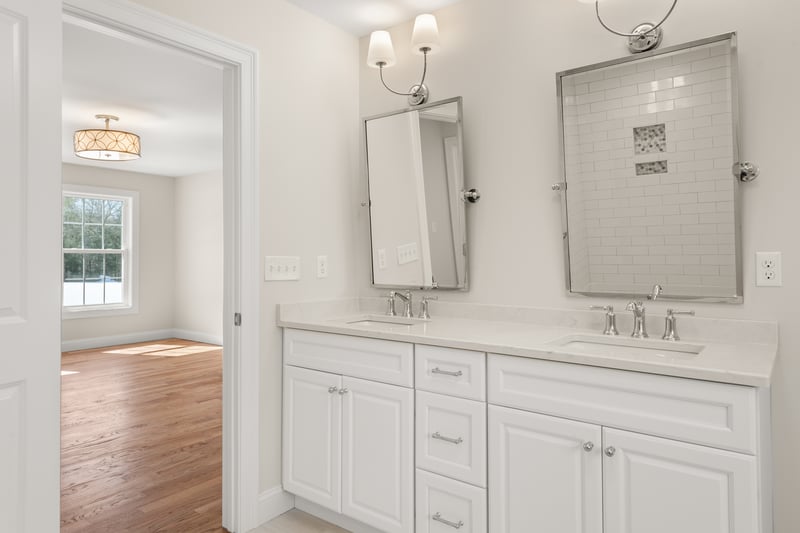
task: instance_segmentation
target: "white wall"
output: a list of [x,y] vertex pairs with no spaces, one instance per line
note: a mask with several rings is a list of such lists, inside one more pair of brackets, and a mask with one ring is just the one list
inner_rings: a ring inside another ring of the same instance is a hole
[[[172,0],[136,0],[141,4],[259,50],[260,102],[259,130],[261,149],[261,255],[301,255],[302,280],[264,283],[261,295],[261,478],[261,489],[266,490],[280,484],[281,424],[281,332],[275,325],[276,303],[352,296],[356,291],[354,264],[354,213],[356,197],[350,184],[358,171],[358,41],[348,34],[282,0]],[[315,277],[317,255],[328,255],[329,277],[321,280]]]
[[223,231],[222,178],[221,170],[197,175],[175,178],[174,185],[174,200],[175,236],[174,263],[175,297],[173,326],[177,331],[178,336],[222,344],[223,304]]
[[[469,292],[439,295],[447,300],[580,309],[598,301],[567,297],[564,290],[559,199],[549,186],[560,179],[555,83],[555,72],[627,55],[625,41],[599,27],[592,6],[568,0],[468,0],[437,12],[443,51],[430,57],[428,81],[433,100],[463,95],[467,185],[481,189],[481,203],[468,207],[471,271]],[[796,69],[798,48],[792,33],[800,11],[797,3],[780,0],[707,0],[680,3],[665,25],[664,47],[734,30],[738,31],[743,156],[762,166],[759,180],[743,186],[742,211],[745,293],[743,305],[691,304],[700,316],[779,321],[780,327],[780,356],[774,373],[773,402],[775,470],[775,532],[792,533],[800,529],[800,460],[796,451],[800,448],[800,282],[800,241],[796,238],[797,206],[800,188],[794,156],[800,135],[792,127],[800,121],[800,103],[794,91],[800,84],[800,70]],[[406,106],[404,99],[382,89],[375,70],[365,67],[367,39],[361,39],[360,115],[367,116]],[[609,23],[626,31],[637,23],[662,17],[669,4],[661,0],[609,1],[601,4]],[[387,83],[405,89],[419,74],[419,57],[408,53],[411,23],[392,29],[399,64],[386,72]],[[755,288],[753,280],[754,252],[783,251],[783,288]],[[366,215],[358,220],[360,294],[377,294],[369,285]],[[650,304],[651,329],[657,330],[666,304]],[[362,199],[367,195],[363,180],[358,189]]]
[[174,178],[69,164],[63,164],[62,169],[62,183],[75,184],[139,191],[139,248],[137,252],[139,259],[139,270],[138,313],[99,318],[67,319],[62,321],[62,343],[100,337],[123,336],[173,328],[174,300],[174,219],[173,215],[174,187]]

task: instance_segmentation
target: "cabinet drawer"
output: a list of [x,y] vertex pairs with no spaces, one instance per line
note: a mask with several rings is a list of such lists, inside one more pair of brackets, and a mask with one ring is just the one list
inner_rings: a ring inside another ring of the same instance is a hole
[[416,395],[416,466],[440,474],[482,487],[486,487],[486,403],[418,391]]
[[476,400],[485,401],[485,353],[465,350],[421,345],[416,345],[416,389],[452,395]]
[[486,490],[417,469],[416,478],[416,533],[450,533],[457,530],[461,533],[487,533]]
[[284,329],[283,351],[285,364],[325,371],[413,388],[413,345],[408,343],[292,329]]
[[624,429],[753,454],[757,452],[756,391],[750,387],[564,363],[490,354],[488,361],[488,394],[490,403],[529,410]]

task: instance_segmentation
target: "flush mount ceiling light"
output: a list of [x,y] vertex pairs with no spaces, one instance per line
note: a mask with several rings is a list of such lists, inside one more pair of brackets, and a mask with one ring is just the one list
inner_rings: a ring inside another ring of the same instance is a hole
[[140,139],[138,135],[128,132],[109,129],[109,121],[119,121],[118,116],[97,113],[96,118],[105,121],[105,129],[88,129],[75,131],[73,139],[74,151],[76,156],[88,159],[107,161],[123,161],[141,158]]
[[639,24],[633,29],[631,33],[620,32],[609,27],[601,18],[599,7],[600,0],[578,0],[582,3],[594,3],[597,19],[604,28],[613,34],[628,38],[628,47],[631,53],[638,53],[643,52],[657,48],[661,42],[663,37],[663,33],[661,27],[676,7],[677,0],[674,0],[669,10],[662,20],[658,24],[653,24],[648,22]]
[[408,96],[408,104],[417,105],[427,102],[429,92],[424,83],[427,71],[427,56],[438,51],[440,47],[437,22],[434,16],[430,14],[423,14],[416,17],[412,35],[412,49],[415,54],[423,56],[423,70],[420,82],[412,86],[407,93],[395,91],[386,84],[383,77],[383,69],[392,66],[396,63],[396,59],[390,35],[388,31],[374,31],[370,36],[370,40],[367,61],[368,67],[380,69],[380,80],[386,89],[397,95]]

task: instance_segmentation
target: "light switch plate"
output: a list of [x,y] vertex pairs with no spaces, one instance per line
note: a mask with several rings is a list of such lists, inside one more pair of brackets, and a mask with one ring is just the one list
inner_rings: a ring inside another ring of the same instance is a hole
[[418,246],[416,242],[412,242],[404,245],[397,246],[397,261],[399,265],[410,263],[418,260]]
[[265,256],[265,281],[275,281],[300,280],[300,256]]

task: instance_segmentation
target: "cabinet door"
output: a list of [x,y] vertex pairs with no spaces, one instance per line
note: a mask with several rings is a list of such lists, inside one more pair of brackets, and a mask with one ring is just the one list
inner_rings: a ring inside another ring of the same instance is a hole
[[285,490],[337,512],[341,510],[341,402],[339,393],[342,378],[337,375],[285,365],[284,375],[283,438],[283,483]]
[[343,377],[342,431],[342,513],[388,533],[409,533],[413,531],[413,470],[413,390],[354,378]]
[[752,456],[655,437],[611,429],[603,429],[604,453],[605,531],[620,533],[752,533],[759,531],[756,480],[756,459]]
[[542,532],[575,533],[602,533],[602,461],[601,430],[599,426],[543,415],[490,405],[488,409],[489,419],[489,528],[492,533],[529,533]]

